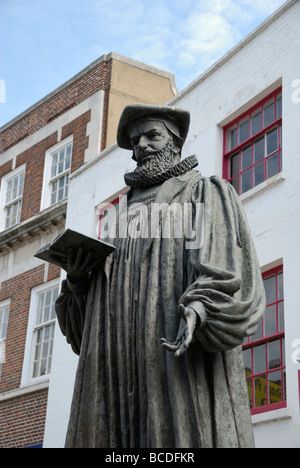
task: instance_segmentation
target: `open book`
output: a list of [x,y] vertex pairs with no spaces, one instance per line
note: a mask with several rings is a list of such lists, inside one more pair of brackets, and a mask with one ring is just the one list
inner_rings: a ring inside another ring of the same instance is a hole
[[114,246],[108,243],[94,239],[77,232],[70,229],[68,229],[56,237],[53,242],[46,245],[37,251],[34,256],[40,259],[57,265],[67,271],[67,252],[69,248],[76,249],[83,247],[85,252],[93,252],[93,263],[98,260],[101,261],[115,250]]

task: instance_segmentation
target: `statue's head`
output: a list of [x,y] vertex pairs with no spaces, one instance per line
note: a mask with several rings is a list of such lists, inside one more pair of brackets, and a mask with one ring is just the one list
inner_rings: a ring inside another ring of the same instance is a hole
[[184,110],[172,107],[139,104],[125,107],[120,119],[117,135],[117,142],[120,147],[126,149],[133,151],[133,158],[137,163],[137,167],[134,173],[135,182],[139,179],[146,179],[169,169],[180,161],[181,154],[181,150],[187,135],[189,126],[190,118],[189,112]]

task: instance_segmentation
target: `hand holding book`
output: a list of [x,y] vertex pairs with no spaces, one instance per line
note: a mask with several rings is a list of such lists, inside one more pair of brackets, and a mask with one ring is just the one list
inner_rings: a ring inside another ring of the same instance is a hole
[[86,276],[96,265],[102,261],[111,253],[115,250],[114,246],[105,242],[96,240],[72,230],[68,229],[65,232],[56,237],[54,241],[40,249],[34,256],[50,263],[56,264],[66,271],[69,277],[76,281],[77,281]]

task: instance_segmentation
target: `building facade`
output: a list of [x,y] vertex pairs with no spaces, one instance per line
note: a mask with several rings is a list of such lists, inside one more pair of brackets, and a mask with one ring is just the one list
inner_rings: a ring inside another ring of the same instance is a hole
[[65,229],[71,175],[114,143],[119,117],[124,106],[130,103],[148,103],[163,104],[177,94],[173,75],[111,52],[101,57],[57,89],[0,129],[1,140],[0,161],[0,393],[0,447],[39,447],[43,444],[49,385],[52,364],[54,335],[56,326],[54,304],[59,292],[61,269],[36,259],[33,254]]
[[[234,186],[242,201],[255,242],[266,291],[267,307],[256,334],[243,343],[245,367],[256,447],[283,448],[300,447],[300,410],[299,406],[300,364],[300,331],[298,289],[300,279],[299,264],[300,193],[299,188],[300,169],[297,163],[300,136],[298,126],[300,115],[300,70],[299,66],[300,46],[299,26],[300,22],[300,2],[290,0],[214,65],[168,103],[189,110],[191,114],[191,126],[183,151],[183,157],[196,154],[199,161],[199,169],[204,176],[218,175],[226,179]],[[113,144],[94,159],[72,173],[71,186],[66,225],[96,239],[100,204],[114,200],[125,191],[123,174],[135,166],[130,154]],[[57,326],[55,330],[52,368],[44,443],[45,447],[63,447],[66,431],[77,363],[76,359]]]

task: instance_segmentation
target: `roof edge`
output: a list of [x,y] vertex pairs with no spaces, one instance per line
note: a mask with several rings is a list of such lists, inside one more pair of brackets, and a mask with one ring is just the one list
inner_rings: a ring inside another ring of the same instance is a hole
[[179,92],[178,91],[175,82],[175,74],[162,70],[146,64],[133,59],[128,58],[119,54],[112,52],[108,54],[104,54],[94,61],[71,78],[58,87],[12,119],[5,124],[0,128],[0,132],[4,131],[11,126],[48,100],[76,81],[99,64],[104,61],[108,62],[111,59],[117,60],[139,68],[143,69],[147,71],[164,77],[169,78],[172,89],[175,95]]

